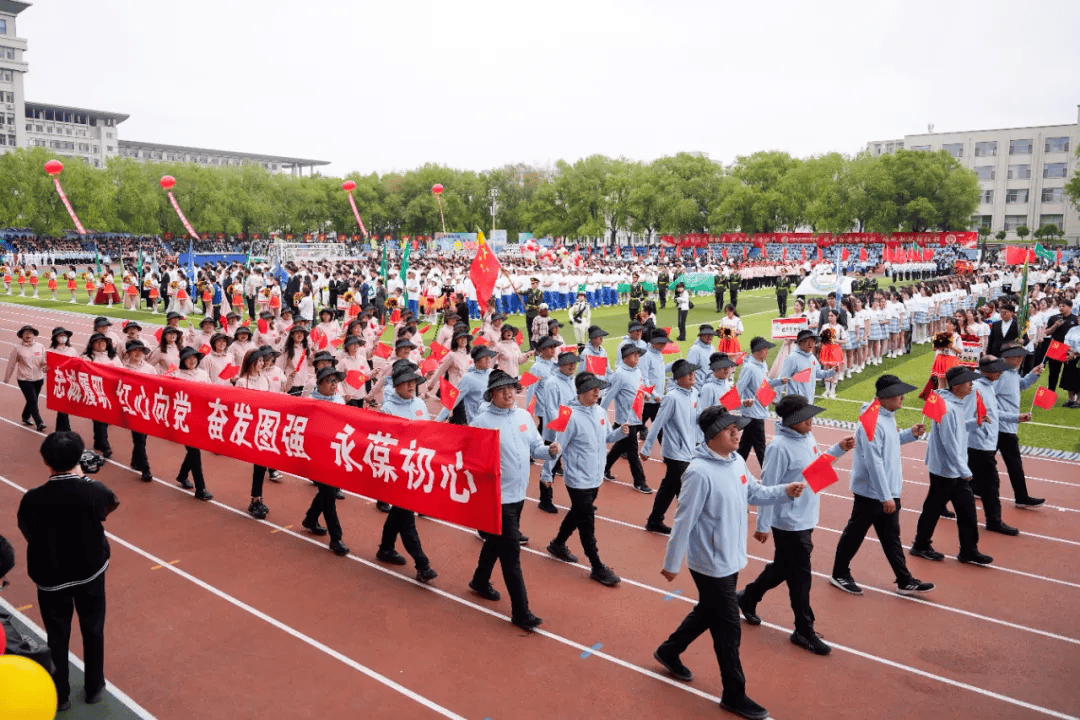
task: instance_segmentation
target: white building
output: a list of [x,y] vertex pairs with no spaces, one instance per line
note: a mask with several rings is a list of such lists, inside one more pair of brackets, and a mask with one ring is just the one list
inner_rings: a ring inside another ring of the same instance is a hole
[[945,150],[965,166],[976,171],[982,190],[980,204],[969,228],[989,227],[994,234],[1003,229],[1014,239],[1016,228],[1025,224],[1032,232],[1043,225],[1056,225],[1073,245],[1080,241],[1080,211],[1064,194],[1063,187],[1077,170],[1077,149],[1080,145],[1080,107],[1076,123],[1031,127],[908,135],[900,140],[872,141],[866,145],[870,155],[888,154],[900,149],[931,151]]
[[26,146],[22,120],[24,101],[24,76],[29,68],[23,56],[27,49],[27,40],[16,37],[16,16],[31,4],[14,0],[0,0],[0,153],[8,148]]
[[24,105],[25,125],[23,146],[47,148],[59,155],[70,157],[80,157],[93,167],[104,167],[106,159],[118,155],[118,142],[117,125],[130,117],[124,114],[32,102],[27,100]]

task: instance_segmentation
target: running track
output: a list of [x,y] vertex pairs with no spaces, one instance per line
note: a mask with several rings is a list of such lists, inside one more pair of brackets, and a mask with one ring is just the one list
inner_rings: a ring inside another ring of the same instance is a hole
[[[180,446],[150,437],[148,447],[156,482],[144,485],[128,467],[131,434],[114,428],[109,435],[116,455],[97,477],[115,490],[123,504],[106,524],[112,540],[106,670],[108,679],[157,717],[466,717],[471,718],[712,717],[722,688],[708,636],[703,637],[682,657],[696,677],[688,686],[668,678],[650,655],[692,607],[696,591],[685,569],[670,585],[658,573],[666,540],[641,528],[653,500],[630,488],[625,461],[614,468],[620,482],[606,483],[598,500],[597,534],[602,557],[624,580],[613,590],[588,580],[586,566],[569,567],[543,552],[562,518],[536,511],[534,482],[521,530],[533,539],[521,559],[533,610],[545,620],[538,633],[524,633],[508,623],[509,601],[485,602],[466,588],[481,545],[472,531],[430,519],[418,521],[421,537],[439,576],[428,588],[413,581],[411,568],[386,567],[373,559],[383,518],[370,499],[352,496],[338,506],[351,556],[338,559],[298,526],[314,490],[300,477],[266,485],[267,521],[256,521],[245,514],[251,469],[238,461],[203,453],[213,503],[196,502],[173,481],[183,455]],[[742,657],[750,694],[781,720],[816,717],[1069,718],[1080,714],[1080,618],[1073,610],[1080,606],[1080,475],[1072,463],[1025,457],[1032,494],[1049,498],[1044,509],[1024,512],[1005,502],[1005,521],[1022,529],[1017,539],[981,532],[980,548],[996,558],[989,569],[958,564],[955,523],[941,520],[934,545],[949,556],[943,564],[908,558],[914,575],[939,587],[919,600],[900,597],[872,532],[852,565],[865,596],[852,598],[827,584],[838,535],[850,511],[849,455],[837,462],[842,481],[825,492],[815,541],[813,602],[818,628],[835,651],[823,659],[790,645],[791,612],[782,586],[760,604],[761,628],[744,627]],[[0,531],[15,544],[20,560],[4,597],[37,622],[36,592],[21,570],[24,550],[14,514],[22,491],[45,480],[37,449],[41,436],[20,424],[21,395],[14,386],[2,385],[0,418]],[[6,306],[0,316],[0,356],[9,353],[16,329],[29,322],[46,334],[57,323],[76,331],[75,345],[87,342],[90,316]],[[926,489],[922,442],[902,447],[905,476],[901,537],[909,544]],[[773,551],[751,540],[742,586],[756,575]],[[829,445],[848,433],[817,427],[818,442]],[[646,463],[649,485],[658,486],[664,465]],[[90,421],[72,417],[74,429],[90,438]],[[566,491],[556,486],[556,503],[566,509]],[[493,584],[504,591],[498,569]]]

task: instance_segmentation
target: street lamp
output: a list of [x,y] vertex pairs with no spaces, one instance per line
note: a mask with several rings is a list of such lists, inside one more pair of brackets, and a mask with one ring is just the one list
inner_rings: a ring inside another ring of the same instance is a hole
[[493,236],[495,229],[495,220],[498,206],[497,203],[497,199],[499,195],[499,191],[496,187],[489,190],[489,196],[491,200],[491,210],[492,222],[491,226],[492,234]]

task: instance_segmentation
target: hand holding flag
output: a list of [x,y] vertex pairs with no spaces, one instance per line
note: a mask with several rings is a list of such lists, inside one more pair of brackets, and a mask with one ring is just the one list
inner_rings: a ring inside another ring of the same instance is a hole
[[776,393],[770,385],[767,378],[763,379],[756,392],[756,397],[763,407],[766,407],[774,401],[776,397]]
[[607,358],[600,356],[587,355],[585,358],[585,367],[586,371],[600,376],[606,375],[607,369]]
[[932,392],[927,398],[922,410],[922,414],[935,422],[941,423],[942,418],[947,414],[947,407],[941,397],[936,393]]
[[875,398],[868,408],[859,416],[859,421],[863,428],[869,441],[873,443],[880,407],[879,399]]
[[546,428],[558,432],[565,431],[569,420],[572,414],[571,408],[564,406],[560,406],[556,418],[547,423]]
[[821,454],[809,465],[802,471],[802,475],[813,492],[818,493],[838,481],[838,476],[832,464],[836,459],[833,455]]
[[370,378],[361,371],[357,369],[358,370],[350,370],[346,373],[345,382],[354,389],[358,389],[364,385]]
[[1060,362],[1066,362],[1068,354],[1068,346],[1056,340],[1051,340],[1046,352],[1045,357]]
[[444,377],[440,379],[440,398],[443,405],[447,410],[452,411],[455,405],[460,393],[458,389]]
[[239,374],[239,367],[232,364],[227,364],[220,372],[218,376],[220,380],[229,380]]
[[740,395],[736,388],[732,386],[724,395],[720,397],[720,404],[728,410],[730,411],[734,411],[742,405],[742,400]]
[[527,387],[537,382],[538,378],[530,373],[527,372],[522,375],[520,379],[520,383],[523,387]]
[[793,381],[801,383],[809,382],[812,375],[812,367],[808,367],[793,374],[791,378]]

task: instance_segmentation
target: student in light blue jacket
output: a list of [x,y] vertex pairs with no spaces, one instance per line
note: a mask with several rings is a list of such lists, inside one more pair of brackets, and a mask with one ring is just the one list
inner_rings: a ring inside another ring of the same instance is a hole
[[699,327],[698,339],[689,349],[686,357],[687,361],[698,366],[698,370],[695,375],[695,389],[699,390],[711,373],[708,369],[710,356],[714,350],[712,343],[715,332],[714,328],[708,324],[703,324]]
[[966,367],[958,366],[949,369],[945,375],[948,388],[934,391],[945,404],[946,411],[940,422],[935,424],[929,436],[926,463],[929,473],[930,487],[918,522],[916,535],[909,552],[913,556],[936,561],[944,560],[944,555],[933,548],[930,542],[945,503],[951,500],[955,509],[960,548],[957,558],[963,563],[990,565],[994,558],[978,551],[978,528],[971,482],[971,472],[967,463],[968,434],[978,426],[973,414],[969,416],[963,399],[973,392],[973,381],[980,376]]
[[605,411],[614,401],[615,407],[615,423],[628,429],[627,436],[615,443],[607,454],[604,470],[604,478],[614,480],[611,470],[612,466],[624,454],[630,467],[634,488],[644,494],[650,494],[654,491],[647,485],[642,464],[639,457],[639,434],[642,428],[642,420],[632,406],[638,391],[644,384],[638,364],[643,351],[635,344],[625,344],[621,351],[623,361],[609,377],[609,386],[604,395],[601,406]]
[[715,352],[710,355],[708,368],[711,372],[710,376],[701,386],[698,392],[699,403],[698,408],[699,414],[709,407],[719,404],[720,400],[732,387],[730,379],[732,369],[736,367],[736,363],[730,359],[727,353]]
[[967,448],[969,468],[971,472],[973,493],[982,500],[986,530],[1010,536],[1018,536],[1019,530],[1003,522],[1000,495],[1000,483],[996,459],[1000,421],[1000,408],[995,392],[995,383],[1008,367],[1005,362],[990,355],[984,355],[978,362],[979,377],[973,383],[974,390],[965,400],[966,413],[970,417],[975,417],[981,399],[984,418],[969,434]]
[[662,446],[666,472],[655,498],[652,510],[645,525],[646,530],[663,534],[670,534],[671,528],[664,523],[664,516],[671,503],[680,492],[682,476],[693,457],[702,436],[697,424],[698,393],[693,387],[696,366],[683,359],[673,362],[672,371],[676,387],[664,397],[657,416],[641,449],[642,462],[647,461],[659,433],[666,430],[666,438]]
[[603,346],[603,338],[609,335],[609,333],[595,324],[588,328],[588,334],[589,340],[581,353],[581,362],[578,372],[582,372],[591,371],[588,365],[587,358],[591,357],[596,358],[602,358],[604,366],[604,373],[595,373],[600,379],[605,379],[610,369],[610,362],[607,353]]
[[[801,330],[796,337],[796,346],[784,361],[780,373],[782,377],[791,378],[784,387],[784,394],[799,394],[813,401],[818,380],[832,379],[836,374],[835,370],[823,370],[817,359],[813,355],[814,340],[818,337],[812,330]],[[807,369],[810,368],[810,376],[808,380],[801,382],[794,379],[794,375]]]
[[[815,616],[810,605],[812,534],[819,518],[819,496],[811,492],[802,495],[792,503],[758,509],[755,537],[758,542],[765,543],[772,532],[774,539],[774,558],[738,596],[741,612],[752,626],[762,622],[755,609],[766,592],[786,582],[794,615],[795,630],[790,637],[792,643],[819,655],[828,655],[832,648],[822,641],[814,629]],[[776,411],[780,418],[776,425],[776,435],[766,450],[761,480],[764,487],[784,485],[801,479],[803,470],[816,460],[819,454],[817,442],[812,433],[813,417],[825,409],[811,404],[802,395],[787,395],[776,402]],[[855,437],[846,437],[825,452],[835,458],[855,447]]]
[[[914,578],[908,570],[900,537],[899,513],[902,484],[902,464],[899,446],[915,441],[925,433],[925,424],[916,424],[901,433],[897,428],[895,415],[903,405],[904,394],[916,391],[916,387],[903,382],[896,375],[886,374],[876,379],[876,397],[879,407],[871,441],[861,421],[856,428],[856,444],[851,479],[851,488],[854,498],[852,513],[838,543],[830,582],[836,587],[852,595],[861,595],[862,591],[851,575],[850,564],[870,527],[874,528],[883,551],[895,575],[899,594],[909,594],[932,591],[935,585]],[[860,410],[860,416],[867,411],[871,403],[865,403]]]
[[745,357],[736,386],[743,403],[741,414],[752,420],[743,433],[738,452],[746,461],[753,449],[760,467],[763,463],[766,444],[765,429],[765,420],[768,416],[768,408],[757,399],[757,391],[763,381],[767,379],[770,387],[774,389],[789,382],[789,377],[768,378],[769,369],[766,361],[768,352],[776,345],[759,336],[752,339],[750,345],[750,354]]
[[[536,358],[527,372],[537,378],[537,382],[530,385],[525,392],[525,402],[527,407],[536,395],[546,378],[555,371],[554,361],[560,343],[555,338],[548,336],[538,342],[536,348]],[[537,401],[534,414],[540,422],[541,430],[545,419],[539,400]]]
[[1046,499],[1029,496],[1024,468],[1017,435],[1019,423],[1030,422],[1032,418],[1031,412],[1022,412],[1020,406],[1021,393],[1039,380],[1044,365],[1037,365],[1026,376],[1020,377],[1019,369],[1030,352],[1016,342],[1003,345],[1000,358],[1009,366],[994,384],[999,407],[998,450],[1007,469],[1017,508],[1029,509],[1042,506]]
[[698,603],[681,624],[654,652],[654,658],[676,678],[688,682],[694,676],[679,658],[690,644],[707,630],[711,634],[723,685],[720,706],[743,717],[762,720],[768,717],[768,711],[747,696],[739,652],[741,629],[736,592],[738,573],[747,563],[748,504],[769,505],[789,502],[803,493],[806,483],[794,482],[784,486],[764,487],[751,476],[742,457],[736,453],[742,428],[749,421],[718,406],[704,411],[697,420],[704,439],[683,477],[683,485],[661,573],[670,582],[679,574],[684,557],[698,592]]
[[[474,364],[463,374],[457,385],[458,395],[454,403],[454,410],[447,410],[444,405],[435,419],[438,423],[448,419],[453,424],[467,424],[480,412],[489,377],[496,353],[486,345],[479,345],[472,348],[470,353]],[[463,407],[464,417],[458,410],[459,406]],[[463,419],[465,422],[455,422],[455,419]]]
[[[638,366],[642,376],[643,385],[653,387],[653,392],[645,394],[642,416],[642,433],[647,425],[651,427],[654,422],[667,388],[666,374],[671,367],[671,363],[664,363],[663,348],[671,342],[664,330],[655,330],[649,340],[647,351],[641,355]],[[659,442],[663,443],[663,433],[659,437]]]
[[[577,395],[574,384],[575,371],[579,361],[579,356],[571,352],[558,354],[556,370],[545,378],[543,386],[537,393],[537,408],[543,407],[543,412],[549,423],[557,417],[561,406],[568,405]],[[539,510],[556,515],[558,511],[553,502],[553,490],[552,485],[553,475],[563,473],[562,465],[554,456],[544,458],[540,478],[540,497]],[[542,435],[544,441],[550,443],[555,440],[556,432],[545,426]]]

